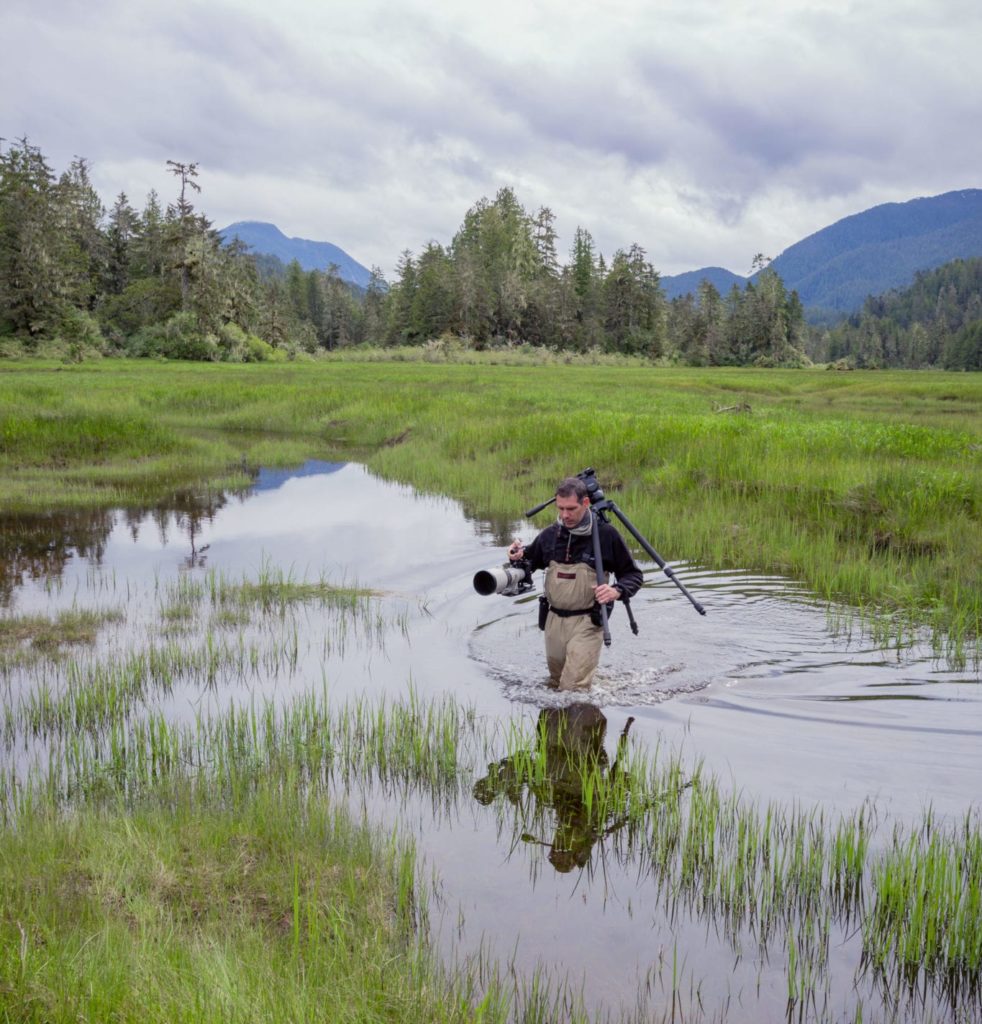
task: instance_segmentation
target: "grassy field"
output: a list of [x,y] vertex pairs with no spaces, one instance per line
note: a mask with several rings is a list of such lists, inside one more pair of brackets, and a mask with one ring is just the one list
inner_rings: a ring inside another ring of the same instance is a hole
[[297,463],[305,457],[352,453],[383,475],[460,498],[474,514],[511,519],[547,496],[558,477],[593,465],[605,489],[668,561],[781,573],[803,581],[824,599],[846,603],[898,641],[917,626],[930,627],[940,652],[956,662],[978,658],[982,605],[982,377],[967,374],[650,368],[641,366],[497,365],[502,357],[489,354],[485,362],[456,365],[349,359],[275,366],[228,366],[107,361],[80,365],[9,363],[0,365],[0,509],[12,512],[141,504],[187,489],[213,489],[246,484],[251,467]]

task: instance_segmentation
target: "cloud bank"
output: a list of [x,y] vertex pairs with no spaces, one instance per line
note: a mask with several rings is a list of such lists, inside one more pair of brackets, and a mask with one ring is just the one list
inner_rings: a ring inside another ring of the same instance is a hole
[[606,256],[637,241],[663,274],[720,264],[743,274],[756,251],[774,256],[799,238],[871,205],[980,185],[982,78],[975,49],[982,32],[982,7],[961,0],[786,3],[768,6],[710,1],[500,2],[483,10],[446,2],[279,3],[97,2],[82,6],[63,0],[38,5],[8,0],[3,18],[5,60],[0,63],[0,136],[32,138],[59,171],[75,155],[87,156],[104,202],[125,190],[137,207],[152,187],[167,200],[174,191],[165,160],[199,162],[202,207],[218,226],[242,219],[271,220],[289,235],[334,241],[361,262],[391,273],[402,249],[449,241],[470,205],[507,184],[530,211],[546,204],[556,215],[561,245],[568,245],[577,226],[587,227]]

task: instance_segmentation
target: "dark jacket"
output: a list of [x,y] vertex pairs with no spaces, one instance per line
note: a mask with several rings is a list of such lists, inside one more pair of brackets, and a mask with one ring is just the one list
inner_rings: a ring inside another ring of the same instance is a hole
[[[525,558],[529,560],[533,569],[544,569],[553,561],[562,564],[572,564],[582,562],[595,567],[592,535],[579,536],[571,534],[561,523],[556,522],[542,531],[525,549]],[[614,577],[618,589],[628,598],[632,597],[643,584],[643,574],[633,559],[622,536],[611,524],[601,521],[599,525],[601,555],[604,571]]]

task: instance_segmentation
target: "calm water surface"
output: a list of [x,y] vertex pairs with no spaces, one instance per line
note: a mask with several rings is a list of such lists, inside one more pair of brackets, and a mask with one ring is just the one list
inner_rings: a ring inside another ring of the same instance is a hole
[[[384,482],[355,464],[310,463],[298,472],[262,472],[251,491],[202,505],[190,498],[180,508],[0,522],[0,598],[7,616],[95,605],[125,609],[125,625],[105,631],[95,655],[144,643],[159,590],[179,577],[205,580],[210,572],[252,580],[272,566],[297,578],[359,584],[379,592],[389,622],[383,634],[331,637],[317,611],[307,612],[295,666],[284,678],[224,679],[206,695],[179,689],[160,702],[176,718],[190,717],[204,700],[214,704],[264,694],[279,698],[326,684],[332,694],[451,695],[493,721],[535,717],[572,701],[546,690],[541,635],[535,625],[535,598],[479,597],[471,587],[473,572],[502,563],[512,533],[529,539],[550,520],[496,524],[468,519],[457,503]],[[633,637],[621,610],[612,619],[613,639],[590,697],[592,727],[611,755],[630,716],[633,741],[682,749],[754,801],[822,808],[833,817],[873,800],[881,818],[915,823],[926,808],[954,820],[977,804],[982,787],[982,689],[976,670],[953,671],[936,662],[927,644],[885,651],[861,636],[835,634],[825,608],[791,581],[739,572],[710,573],[674,561],[682,579],[708,611],[702,618],[658,569],[645,563],[647,584],[632,603],[641,633]],[[504,812],[470,799],[448,812],[368,789],[351,797],[376,818],[410,827],[438,876],[438,941],[461,956],[485,946],[527,970],[536,964],[567,973],[589,1002],[631,1008],[640,990],[662,1007],[673,976],[687,980],[684,1019],[785,1020],[784,951],[777,949],[771,964],[749,935],[725,935],[713,919],[668,909],[665,895],[612,838],[597,842],[582,865],[556,864],[550,834],[530,835]],[[804,1019],[853,1020],[856,996],[851,984],[834,981]],[[828,975],[853,979],[858,958],[857,936],[842,934],[829,951]],[[901,1008],[894,1019],[958,1019],[958,1012],[929,1002],[920,1009]],[[13,679],[0,698],[19,700],[24,683]]]

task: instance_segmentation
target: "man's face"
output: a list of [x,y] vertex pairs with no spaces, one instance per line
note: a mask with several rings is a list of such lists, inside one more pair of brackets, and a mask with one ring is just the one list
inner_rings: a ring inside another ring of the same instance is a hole
[[575,527],[581,522],[589,506],[589,497],[585,495],[581,502],[575,495],[567,496],[556,495],[556,505],[559,516],[564,526],[568,529]]

